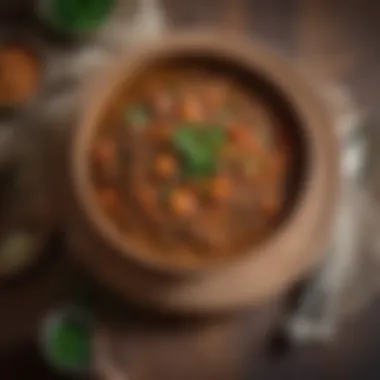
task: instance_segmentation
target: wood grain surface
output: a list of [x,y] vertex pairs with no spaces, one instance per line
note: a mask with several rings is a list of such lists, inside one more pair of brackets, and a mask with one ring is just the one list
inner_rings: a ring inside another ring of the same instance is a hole
[[[187,380],[300,379],[364,379],[379,379],[380,367],[376,360],[380,338],[380,299],[370,310],[355,321],[349,321],[342,332],[341,339],[329,348],[293,350],[265,358],[255,344],[258,328],[258,315],[263,315],[256,311],[226,320],[205,322],[200,325],[158,323],[130,320],[123,330],[122,349],[116,350],[120,343],[120,331],[115,335],[115,328],[110,330],[107,338],[116,351],[119,365],[129,374],[131,380]],[[337,82],[348,86],[362,110],[380,116],[380,46],[377,40],[380,30],[380,2],[367,0],[165,0],[166,9],[174,27],[214,26],[216,34],[219,28],[246,33],[255,38],[260,38],[299,64],[303,65],[318,78],[327,82]],[[7,370],[0,371],[0,378],[9,380],[30,377],[53,378],[44,370],[29,360],[29,365],[25,364],[27,372],[12,370],[11,360],[7,358]],[[14,368],[20,367],[29,351],[14,357]]]

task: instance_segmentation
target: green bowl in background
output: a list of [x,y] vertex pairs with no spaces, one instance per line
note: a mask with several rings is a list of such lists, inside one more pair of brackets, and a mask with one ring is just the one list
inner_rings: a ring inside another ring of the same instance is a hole
[[59,372],[74,374],[72,373],[84,373],[90,370],[91,363],[92,323],[92,318],[86,311],[76,306],[69,306],[69,307],[53,311],[43,320],[40,333],[40,343],[43,355],[48,364]]

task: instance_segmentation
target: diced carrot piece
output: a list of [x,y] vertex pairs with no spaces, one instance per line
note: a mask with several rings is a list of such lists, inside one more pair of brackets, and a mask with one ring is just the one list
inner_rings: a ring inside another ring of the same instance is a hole
[[243,125],[239,124],[235,124],[230,127],[229,131],[229,135],[230,141],[240,145],[244,144],[248,141],[247,140],[251,139],[252,135],[248,128]]
[[173,212],[177,215],[182,217],[192,215],[196,211],[198,207],[198,203],[194,193],[187,189],[179,189],[174,191],[171,197],[170,201],[170,205]]
[[256,154],[261,154],[263,151],[263,145],[261,139],[246,127],[242,125],[236,125],[231,127],[229,133],[230,141],[236,144],[241,148],[245,150],[251,151]]
[[180,108],[180,116],[186,121],[198,121],[202,119],[203,114],[202,110],[202,106],[199,100],[195,97],[191,96],[187,96],[183,101]]
[[231,193],[231,183],[228,177],[216,177],[211,181],[210,188],[210,192],[213,198],[217,199],[218,200],[222,200],[228,198]]
[[172,155],[168,154],[162,154],[157,157],[155,163],[155,172],[160,176],[164,178],[168,178],[172,177],[175,173],[177,169],[177,163],[175,159]]

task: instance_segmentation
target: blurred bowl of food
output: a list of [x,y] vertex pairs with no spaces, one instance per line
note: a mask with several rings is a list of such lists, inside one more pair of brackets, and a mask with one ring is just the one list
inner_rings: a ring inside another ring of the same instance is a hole
[[191,32],[177,35],[138,49],[105,73],[99,83],[92,86],[78,124],[72,129],[65,155],[66,165],[61,188],[68,194],[66,223],[75,256],[95,275],[126,297],[150,305],[182,311],[204,311],[225,310],[257,303],[281,292],[310,271],[319,260],[332,223],[338,178],[338,148],[332,120],[322,100],[286,60],[260,44],[237,37]]

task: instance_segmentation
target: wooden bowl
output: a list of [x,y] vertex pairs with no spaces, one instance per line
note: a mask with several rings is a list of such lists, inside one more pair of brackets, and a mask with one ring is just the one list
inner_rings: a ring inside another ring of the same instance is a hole
[[[286,290],[296,281],[307,274],[321,258],[324,246],[327,241],[334,212],[334,205],[339,181],[338,158],[338,147],[332,120],[325,106],[313,89],[298,75],[287,61],[258,43],[232,36],[193,32],[176,35],[136,50],[104,73],[101,80],[86,93],[85,105],[78,124],[74,127],[64,150],[65,160],[64,171],[60,172],[60,189],[63,196],[67,231],[73,253],[92,274],[127,298],[145,305],[177,312],[220,312],[259,303]],[[211,68],[227,67],[241,77],[247,87],[259,81],[274,101],[297,127],[302,153],[297,189],[291,206],[282,222],[275,232],[261,244],[223,264],[187,270],[160,265],[149,260],[119,238],[116,232],[98,209],[91,190],[87,161],[89,141],[103,115],[116,93],[130,84],[139,75],[157,63],[172,59],[195,60],[196,64],[208,61]]]

